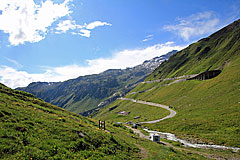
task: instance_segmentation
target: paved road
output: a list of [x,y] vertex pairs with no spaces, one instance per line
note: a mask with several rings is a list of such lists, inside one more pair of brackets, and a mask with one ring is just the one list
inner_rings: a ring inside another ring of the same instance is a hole
[[181,79],[186,79],[194,77],[198,75],[199,74],[194,74],[190,75],[186,75],[177,77],[162,79],[159,79],[151,81],[145,81],[141,83],[153,83],[167,81]]
[[118,98],[121,100],[126,100],[131,101],[135,103],[145,104],[147,105],[159,107],[166,109],[169,111],[170,111],[170,115],[167,116],[163,118],[155,120],[143,122],[138,122],[142,124],[147,123],[156,123],[164,120],[170,118],[174,117],[176,114],[177,113],[173,110],[169,108],[170,107],[165,105],[149,102],[139,100],[135,100],[130,98]]

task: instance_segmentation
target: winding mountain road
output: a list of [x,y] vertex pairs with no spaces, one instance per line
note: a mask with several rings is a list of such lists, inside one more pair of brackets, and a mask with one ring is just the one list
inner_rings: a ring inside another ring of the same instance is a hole
[[[240,149],[240,148],[236,147],[223,146],[219,145],[213,145],[203,144],[191,143],[185,140],[179,138],[175,135],[171,133],[167,133],[155,131],[151,131],[147,129],[143,129],[147,132],[150,133],[155,133],[159,134],[163,139],[163,137],[166,139],[182,143],[185,147],[202,148],[222,149],[227,150],[225,149],[230,149],[234,152],[238,152]],[[156,123],[173,117],[176,115],[176,111],[173,110],[169,108],[169,106],[164,105],[151,102],[144,101],[140,100],[137,100],[129,98],[124,98],[122,97],[117,99],[127,101],[133,101],[131,102],[138,103],[153,106],[159,107],[165,109],[167,109],[170,113],[169,115],[160,119],[150,121],[140,122],[138,123],[143,124],[147,124]],[[165,79],[168,80],[175,80],[175,81],[168,84],[166,84],[160,85],[163,86],[168,86],[172,84],[181,82],[187,80],[187,78],[195,76],[196,75],[188,75],[190,76],[186,76],[178,77],[174,79]],[[189,149],[183,149],[192,152],[196,152],[194,153],[200,154],[208,158],[221,159],[227,159],[225,158],[219,157],[219,155],[208,154],[195,151],[187,150]],[[130,127],[126,125],[126,127],[132,130],[133,130],[133,132],[139,135],[139,137],[150,140],[149,139],[149,137],[143,134],[139,129],[135,129]],[[142,93],[150,91],[156,88],[156,87],[153,87],[144,91],[136,92],[129,93],[128,95],[133,94]],[[178,148],[171,145],[169,143],[163,142],[163,144],[173,147],[176,149],[178,149],[183,150],[180,148]],[[160,82],[163,80],[158,80],[156,81],[148,81],[143,83],[151,83]],[[182,79],[176,79],[178,78],[184,78]],[[227,160],[229,158],[228,156]],[[234,158],[233,158],[234,160],[236,159]],[[156,86],[159,87],[161,86]]]
[[138,122],[142,124],[146,123],[144,124],[148,123],[148,124],[152,123],[156,123],[164,120],[170,118],[174,117],[176,114],[177,113],[173,110],[169,108],[170,107],[165,105],[149,102],[139,100],[135,100],[130,98],[119,98],[120,100],[131,101],[135,103],[145,104],[147,105],[159,107],[164,109],[168,109],[166,110],[170,111],[170,114],[167,116],[163,118],[155,120],[150,121],[140,122]]

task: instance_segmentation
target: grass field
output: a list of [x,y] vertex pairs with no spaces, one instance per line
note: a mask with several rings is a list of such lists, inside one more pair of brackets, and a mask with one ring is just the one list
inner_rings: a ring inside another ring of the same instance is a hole
[[4,86],[0,85],[0,140],[0,159],[103,159],[133,159],[139,156],[139,150],[133,143],[129,143],[123,140],[122,138],[98,129],[97,121],[85,118],[76,114],[69,112],[38,99],[28,93],[11,90]]

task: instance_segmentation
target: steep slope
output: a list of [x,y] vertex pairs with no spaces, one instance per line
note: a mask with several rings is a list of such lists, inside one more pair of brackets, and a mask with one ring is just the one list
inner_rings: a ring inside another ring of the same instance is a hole
[[240,38],[240,20],[239,20],[213,34],[206,38],[202,39],[197,42],[192,44],[186,48],[182,50],[173,56],[167,61],[161,64],[150,76],[145,79],[150,80],[160,79],[179,76],[193,74],[197,74],[203,72],[207,70],[220,69],[227,63],[232,59],[239,56]]
[[[189,153],[182,151],[175,151],[174,149],[154,143],[148,140],[141,140],[134,135],[130,130],[123,126],[118,126],[106,123],[106,130],[99,130],[98,125],[95,120],[89,119],[70,112],[43,101],[28,93],[20,91],[12,90],[1,84],[0,85],[0,159],[36,159],[40,160],[51,159],[64,159],[68,160],[73,159],[89,159],[93,160],[97,159],[101,160],[112,159],[118,160],[123,159],[140,159],[144,156],[150,159],[168,159],[173,156],[179,159],[205,159],[199,155],[193,154],[189,155]],[[140,155],[142,151],[146,152],[144,155]]]
[[[127,97],[137,100],[141,100],[170,106],[177,112],[176,116],[158,123],[144,125],[158,131],[174,133],[179,137],[193,142],[224,145],[231,146],[240,147],[240,140],[239,135],[240,127],[239,123],[240,119],[240,96],[239,92],[240,80],[240,76],[239,72],[240,66],[240,19],[226,27],[208,37],[193,44],[172,56],[169,60],[161,64],[150,76],[146,78],[146,81],[167,78],[192,74],[197,74],[207,70],[220,69],[221,73],[217,77],[207,80],[202,81],[198,80],[192,80],[178,81],[178,83],[172,83],[174,79],[150,83],[140,83]],[[105,111],[103,109],[99,115]]]
[[76,114],[65,111],[61,108],[54,106],[34,97],[33,95],[23,92],[12,90],[0,84],[0,124],[1,128],[0,133],[0,159],[75,159],[75,158],[79,159],[94,158],[96,159],[104,157],[111,159],[123,159],[136,156],[138,149],[132,144],[128,143],[122,139],[115,136],[104,131],[97,130],[97,125],[95,121],[82,117]]
[[98,105],[103,106],[114,100],[118,97],[123,95],[129,91],[139,82],[143,81],[146,77],[149,74],[164,61],[168,59],[172,55],[177,52],[175,50],[165,55],[146,61],[142,64],[132,68],[122,69],[111,69],[99,74],[78,77],[78,78],[70,80],[63,82],[54,83],[44,82],[35,82],[24,88],[18,88],[18,90],[22,90],[33,94],[40,98],[44,99],[46,101],[76,113],[79,113],[87,111],[97,107]]

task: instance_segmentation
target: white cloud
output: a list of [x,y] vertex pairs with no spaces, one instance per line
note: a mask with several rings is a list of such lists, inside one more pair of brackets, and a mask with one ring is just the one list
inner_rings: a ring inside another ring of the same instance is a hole
[[76,22],[74,21],[69,20],[65,20],[65,21],[60,22],[57,26],[56,30],[61,31],[60,33],[66,33],[66,31],[71,30],[73,30],[77,28],[81,28],[81,26],[76,24]]
[[32,43],[37,42],[45,38],[45,36],[47,33],[48,29],[52,24],[54,22],[60,18],[68,15],[71,13],[70,9],[68,5],[69,0],[65,0],[62,4],[54,4],[51,0],[47,0],[39,5],[35,4],[34,0],[10,0],[12,1],[6,0],[0,0],[0,10],[3,12],[0,16],[0,22],[5,22],[0,24],[0,29],[4,32],[9,34],[9,41],[12,45],[16,45],[23,44],[26,42],[30,42]]
[[91,33],[91,31],[85,29],[81,29],[80,32],[81,33],[76,33],[82,36],[87,37],[89,38]]
[[96,21],[94,22],[92,22],[86,25],[86,29],[89,29],[90,30],[100,26],[108,25],[106,26],[112,26],[112,24],[106,22]]
[[164,54],[175,49],[178,50],[180,50],[184,47],[182,46],[175,46],[173,42],[168,42],[164,44],[157,44],[146,48],[140,49],[129,50],[125,50],[115,53],[112,57],[108,58],[101,58],[93,60],[88,60],[88,64],[92,67],[96,68],[97,69],[101,69],[101,71],[111,68],[115,69],[120,68],[122,69],[128,67],[133,67],[143,62],[144,61]]
[[170,51],[175,50],[181,50],[186,46],[177,46],[172,42],[168,42],[164,44],[157,44],[146,48],[129,50],[125,50],[114,53],[111,57],[107,58],[100,58],[91,60],[87,60],[88,66],[80,66],[75,64],[66,66],[58,67],[45,67],[43,73],[39,74],[31,74],[24,71],[20,71],[14,68],[6,66],[0,66],[0,77],[0,82],[12,88],[27,86],[29,83],[37,81],[53,82],[62,81],[69,79],[76,78],[80,76],[92,74],[96,74],[104,71],[108,69],[123,69],[127,67],[132,67],[142,63],[144,61],[164,54]]
[[23,65],[16,61],[16,60],[5,57],[4,57],[6,60],[14,65],[18,68],[22,68],[23,66]]
[[149,35],[145,37],[142,41],[144,42],[149,41],[153,39],[153,35]]
[[186,41],[189,41],[190,38],[203,35],[206,34],[216,31],[219,27],[219,19],[211,12],[204,12],[202,13],[194,14],[188,17],[184,18],[178,18],[179,24],[175,25],[168,25],[164,26],[164,28],[165,30],[173,32],[182,38]]
[[89,38],[91,35],[91,30],[97,27],[106,25],[111,26],[112,24],[105,22],[98,21],[92,22],[88,24],[84,24],[83,26],[76,24],[76,23],[73,19],[72,21],[70,20],[67,20],[63,21],[59,23],[57,29],[56,27],[57,32],[55,33],[64,33],[69,30],[72,30],[72,34],[74,35],[78,35],[83,36]]
[[34,43],[43,40],[48,33],[51,26],[54,31],[55,23],[58,23],[55,33],[63,33],[69,30],[77,30],[76,34],[87,37],[90,37],[90,30],[96,27],[106,25],[111,25],[110,23],[97,21],[93,22],[89,24],[85,24],[84,26],[78,25],[73,19],[72,21],[68,20],[63,21],[59,23],[58,21],[62,18],[69,18],[70,13],[72,13],[68,3],[73,0],[65,0],[61,3],[54,3],[53,0],[41,0],[41,4],[37,4],[32,0],[0,0],[0,30],[5,33],[9,34],[9,40],[10,44],[16,46],[20,44],[23,44],[27,42]]

